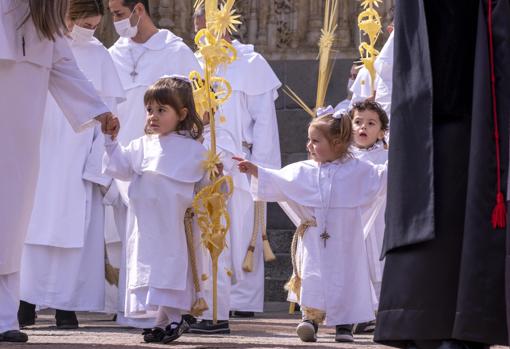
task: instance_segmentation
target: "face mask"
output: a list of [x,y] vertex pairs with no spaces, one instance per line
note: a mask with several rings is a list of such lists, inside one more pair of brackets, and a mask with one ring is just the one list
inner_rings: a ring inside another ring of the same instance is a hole
[[95,29],[89,29],[81,27],[75,24],[70,34],[73,40],[77,42],[87,42],[91,41],[95,32]]
[[130,19],[134,12],[134,9],[129,18],[115,22],[114,21],[114,26],[116,31],[120,37],[129,38],[130,38],[134,37],[137,33],[137,27],[140,20],[140,18],[138,18],[138,22],[135,26],[131,26]]

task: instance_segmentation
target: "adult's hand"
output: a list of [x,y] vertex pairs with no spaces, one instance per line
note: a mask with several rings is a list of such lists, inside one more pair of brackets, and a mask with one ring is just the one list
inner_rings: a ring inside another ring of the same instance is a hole
[[107,112],[95,117],[95,119],[101,123],[101,129],[104,134],[110,135],[112,139],[115,139],[120,129],[120,122],[118,118],[111,113]]

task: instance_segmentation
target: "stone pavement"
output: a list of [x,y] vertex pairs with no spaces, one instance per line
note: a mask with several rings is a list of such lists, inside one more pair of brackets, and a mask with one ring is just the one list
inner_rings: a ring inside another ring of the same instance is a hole
[[[231,335],[224,335],[202,336],[186,334],[176,341],[167,345],[173,348],[294,348],[315,348],[319,347],[328,348],[356,348],[375,349],[384,347],[373,344],[371,336],[356,336],[356,342],[352,344],[340,344],[334,342],[334,329],[322,327],[319,331],[320,340],[316,343],[302,343],[295,334],[295,327],[299,320],[299,315],[289,315],[280,309],[279,311],[270,311],[251,319],[231,319]],[[0,348],[31,349],[41,348],[48,349],[75,349],[96,348],[100,349],[135,348],[161,348],[165,345],[143,343],[141,331],[118,326],[110,320],[112,316],[95,313],[79,313],[80,329],[76,330],[57,330],[55,326],[53,312],[48,310],[39,313],[36,325],[25,330],[29,337],[29,342],[25,344],[14,344],[0,343]]]
[[[25,330],[29,336],[29,342],[24,344],[0,343],[0,349],[8,348],[17,349],[86,349],[90,348],[105,349],[156,348],[170,347],[175,349],[206,348],[322,348],[333,348],[338,349],[349,348],[380,349],[389,348],[372,343],[372,337],[367,335],[355,335],[355,343],[343,344],[334,342],[334,329],[323,327],[319,329],[319,341],[315,343],[302,343],[295,334],[295,327],[299,320],[299,315],[288,315],[281,306],[251,319],[231,319],[231,335],[202,336],[186,334],[173,343],[167,345],[155,344],[147,344],[143,342],[140,330],[121,327],[110,321],[112,316],[98,313],[79,313],[80,329],[76,330],[56,330],[53,312],[48,310],[39,313],[36,325]],[[505,347],[496,347],[502,349]]]

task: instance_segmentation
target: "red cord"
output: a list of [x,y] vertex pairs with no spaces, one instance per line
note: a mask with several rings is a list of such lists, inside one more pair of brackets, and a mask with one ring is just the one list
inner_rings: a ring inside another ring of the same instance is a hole
[[492,0],[488,0],[488,23],[489,45],[489,49],[491,77],[492,108],[494,127],[494,137],[496,148],[497,176],[497,188],[496,205],[493,210],[492,215],[492,225],[494,229],[506,227],[506,213],[505,198],[501,190],[501,165],[500,152],[499,131],[497,107],[496,82],[494,56],[493,31],[492,12]]

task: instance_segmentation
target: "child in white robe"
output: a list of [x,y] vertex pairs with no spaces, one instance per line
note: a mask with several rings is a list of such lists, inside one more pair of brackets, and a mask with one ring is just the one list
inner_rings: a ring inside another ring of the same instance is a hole
[[194,296],[191,267],[188,256],[184,219],[187,208],[191,207],[197,184],[204,176],[202,165],[206,150],[197,139],[202,135],[203,126],[195,110],[190,82],[184,77],[165,77],[160,79],[146,91],[144,101],[147,112],[146,135],[131,142],[126,148],[106,137],[105,173],[120,180],[131,181],[128,194],[129,198],[128,227],[130,239],[127,243],[127,283],[125,313],[128,317],[140,317],[157,315],[156,327],[144,334],[144,341],[169,343],[180,337],[185,328],[181,315],[191,309]]
[[[370,162],[377,165],[386,163],[388,159],[388,152],[385,137],[389,127],[389,119],[385,111],[379,103],[367,100],[366,101],[355,103],[349,114],[353,124],[354,138],[354,144],[352,148],[353,155],[362,160]],[[382,196],[364,215],[364,234],[368,254],[370,271],[373,286],[378,301],[382,279],[383,261],[380,261],[385,226],[384,221],[384,215],[386,203],[386,197]]]
[[[386,163],[388,159],[388,152],[385,138],[389,128],[389,119],[385,111],[381,105],[374,101],[366,100],[354,104],[349,114],[353,124],[354,138],[354,143],[351,149],[352,154],[359,159],[378,165]],[[364,235],[370,274],[374,299],[374,312],[378,307],[384,262],[380,261],[385,227],[384,217],[386,204],[386,196],[381,196],[368,208],[363,213]],[[375,329],[375,321],[356,325],[355,333],[362,333],[373,332]]]
[[[315,118],[309,126],[307,146],[311,159],[289,165],[280,170],[265,169],[247,161],[241,161],[238,165],[241,171],[252,175],[252,192],[256,200],[280,202],[294,221],[300,221],[295,275],[289,284],[289,300],[299,302],[303,313],[303,320],[297,327],[298,337],[305,342],[313,342],[317,340],[318,325],[325,320],[327,325],[337,325],[370,321],[374,319],[374,315],[366,251],[364,243],[362,211],[386,191],[386,166],[375,166],[354,158],[349,151],[353,136],[350,118],[346,115],[338,113]],[[346,333],[337,327],[336,341],[353,340],[351,332]]]

